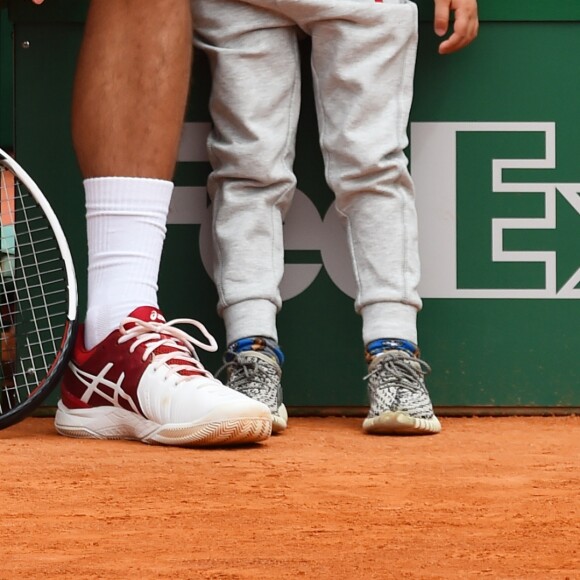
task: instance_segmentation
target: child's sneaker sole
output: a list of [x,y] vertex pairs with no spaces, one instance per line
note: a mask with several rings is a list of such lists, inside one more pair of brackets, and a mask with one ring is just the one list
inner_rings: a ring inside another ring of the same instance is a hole
[[412,417],[404,413],[396,411],[387,411],[375,417],[365,419],[363,423],[363,431],[370,434],[435,434],[440,432],[442,428],[440,423],[436,416],[428,419]]
[[281,404],[277,412],[272,414],[272,433],[279,433],[283,431],[287,428],[288,424],[288,415],[287,410],[284,404]]

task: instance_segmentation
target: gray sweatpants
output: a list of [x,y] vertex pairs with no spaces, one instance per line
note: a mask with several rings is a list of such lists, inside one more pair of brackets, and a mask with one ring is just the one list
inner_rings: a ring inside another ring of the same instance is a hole
[[422,304],[417,291],[420,270],[417,240],[417,222],[413,187],[403,150],[408,144],[406,131],[411,103],[417,39],[417,7],[408,0],[192,0],[197,45],[208,54],[214,77],[209,109],[215,124],[207,145],[213,169],[207,186],[213,202],[215,266],[214,277],[219,295],[218,308],[225,321],[228,343],[246,336],[261,335],[277,339],[276,314],[281,307],[279,287],[284,267],[282,229],[283,218],[292,201],[296,183],[292,168],[300,103],[300,67],[296,32],[300,29],[312,37],[312,69],[320,138],[327,181],[336,196],[336,207],[344,219],[357,285],[355,308],[363,317],[363,343],[379,338],[403,338],[417,342],[416,315]]

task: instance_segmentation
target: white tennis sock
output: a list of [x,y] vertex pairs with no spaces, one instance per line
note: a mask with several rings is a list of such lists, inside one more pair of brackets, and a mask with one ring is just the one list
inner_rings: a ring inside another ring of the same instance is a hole
[[166,222],[173,186],[172,182],[154,179],[122,177],[98,177],[84,180],[86,200],[88,248],[88,287],[87,310],[85,325],[85,347],[91,349],[122,323],[120,322],[138,306],[157,306],[158,274],[166,230]]

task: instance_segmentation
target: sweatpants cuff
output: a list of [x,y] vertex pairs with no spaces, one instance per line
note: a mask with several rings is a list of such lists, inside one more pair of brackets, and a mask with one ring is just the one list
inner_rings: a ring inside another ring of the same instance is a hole
[[364,307],[361,312],[363,320],[363,341],[365,345],[375,340],[382,338],[398,338],[408,340],[418,345],[417,334],[417,309],[409,305],[398,303],[387,303],[375,303]]
[[276,326],[276,322],[277,308],[273,303],[267,300],[260,299],[241,302],[225,308],[222,313],[226,329],[226,339],[228,345],[242,338],[253,336],[262,336],[272,338],[277,342],[278,338]]

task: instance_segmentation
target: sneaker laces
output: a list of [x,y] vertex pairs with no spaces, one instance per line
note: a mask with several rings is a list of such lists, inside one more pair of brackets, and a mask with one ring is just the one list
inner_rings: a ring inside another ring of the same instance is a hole
[[[264,360],[264,366],[258,360],[249,360],[247,356],[240,356],[240,354],[235,354],[233,359],[223,364],[216,373],[217,378],[224,370],[229,369],[230,377],[228,385],[235,390],[239,390],[248,396],[255,398],[262,394],[267,395],[269,392],[269,384],[270,376],[263,367],[267,364]],[[248,379],[251,388],[239,389],[238,382],[244,379]],[[267,379],[266,381],[258,379],[260,374]]]
[[[183,380],[192,375],[202,375],[213,379],[212,374],[204,368],[198,357],[195,346],[209,352],[215,352],[218,348],[217,342],[201,322],[192,319],[182,318],[164,322],[145,321],[137,318],[128,317],[121,323],[120,330],[121,336],[118,340],[119,344],[133,340],[135,342],[129,347],[132,354],[139,345],[147,344],[143,355],[143,362],[152,355],[154,363],[159,366],[167,364],[169,368]],[[202,342],[175,326],[179,324],[189,324],[198,329],[208,340],[208,344]]]
[[412,357],[400,351],[393,351],[381,355],[375,366],[364,378],[364,381],[380,373],[383,374],[382,379],[379,383],[380,387],[396,386],[413,392],[426,391],[426,389],[423,377],[431,372],[431,368],[426,362],[419,358]]

